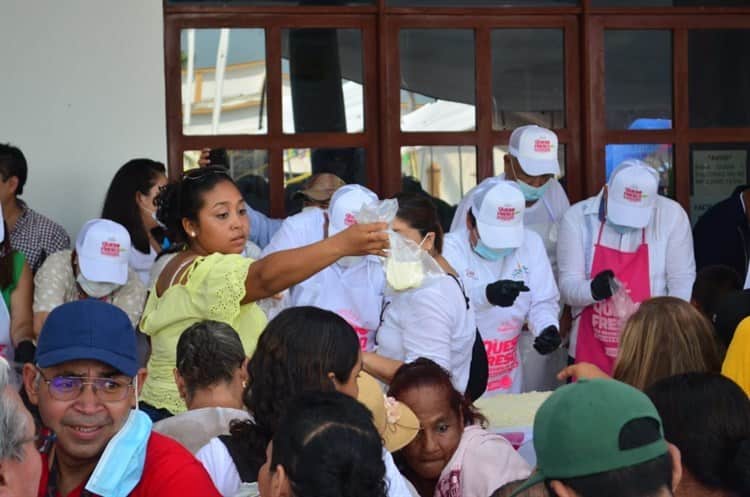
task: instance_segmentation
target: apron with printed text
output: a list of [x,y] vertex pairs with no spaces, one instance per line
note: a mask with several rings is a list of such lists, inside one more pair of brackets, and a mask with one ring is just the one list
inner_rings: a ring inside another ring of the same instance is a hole
[[[576,362],[587,362],[595,364],[607,374],[611,374],[619,347],[621,324],[612,307],[612,298],[595,303],[585,308],[580,317],[576,350]],[[650,271],[648,245],[645,239],[645,228],[642,232],[642,241],[635,252],[626,252],[603,246],[601,240],[604,224],[601,222],[592,262],[591,275],[594,276],[607,269],[612,270],[617,278],[625,287],[633,302],[638,303],[650,298]]]
[[6,359],[11,364],[14,360],[14,349],[11,338],[10,331],[10,316],[9,311],[5,302],[5,299],[0,296],[0,356]]
[[[522,376],[520,356],[518,349],[518,341],[532,303],[530,292],[522,292],[511,307],[503,307],[495,306],[476,312],[476,320],[486,351],[488,363],[488,379],[487,390],[483,397],[506,393],[520,393],[522,388]],[[522,280],[528,285],[526,280],[527,270],[515,256],[508,256],[497,279],[505,279]],[[506,267],[510,264],[511,268]]]

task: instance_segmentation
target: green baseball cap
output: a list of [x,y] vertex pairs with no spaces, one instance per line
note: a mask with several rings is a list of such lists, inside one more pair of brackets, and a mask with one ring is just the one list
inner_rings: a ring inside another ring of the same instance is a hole
[[[558,388],[541,406],[535,416],[533,441],[538,463],[536,472],[514,492],[514,496],[530,487],[547,480],[575,478],[602,473],[636,465],[652,460],[668,452],[668,446],[663,437],[662,422],[654,405],[644,393],[624,383],[609,379],[582,379],[575,383]],[[620,449],[620,431],[631,421],[643,418],[653,419],[658,422],[660,436],[658,440],[641,446],[627,449]]]

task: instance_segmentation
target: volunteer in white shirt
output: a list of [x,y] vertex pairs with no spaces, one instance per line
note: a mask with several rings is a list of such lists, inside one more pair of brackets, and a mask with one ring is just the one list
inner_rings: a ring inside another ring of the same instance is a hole
[[559,223],[570,204],[566,194],[556,177],[561,174],[558,159],[558,139],[553,131],[534,125],[528,125],[514,129],[509,142],[509,152],[504,157],[504,173],[497,176],[488,178],[468,192],[459,203],[450,228],[451,232],[466,230],[466,216],[472,201],[472,197],[478,188],[507,180],[513,180],[518,184],[526,201],[526,208],[524,214],[524,224],[526,228],[536,232],[541,236],[549,259],[554,271],[556,272],[556,249]]
[[[473,344],[476,338],[476,326],[474,313],[467,301],[454,270],[441,255],[444,236],[434,204],[424,195],[404,193],[395,196],[400,206],[392,225],[394,231],[427,252],[422,254],[435,269],[436,274],[425,275],[425,263],[386,263],[386,272],[388,284],[382,318],[376,337],[378,355],[399,361],[412,362],[420,357],[431,359],[450,373],[454,387],[462,393],[466,391],[469,380]],[[366,369],[369,363],[365,360]]]
[[[333,311],[345,319],[358,333],[363,351],[371,351],[374,345],[374,334],[379,325],[385,279],[381,263],[375,256],[353,256],[343,258],[310,278],[292,287],[284,298],[283,308],[309,305]],[[363,206],[379,201],[377,195],[361,185],[348,185],[340,187],[332,196],[328,210],[310,209],[286,219],[263,252],[264,256],[278,251],[304,246],[334,235],[356,222],[355,216]]]
[[591,362],[610,373],[619,344],[619,328],[611,300],[613,288],[610,281],[614,277],[623,282],[633,302],[640,302],[651,297],[669,295],[689,301],[695,276],[695,266],[691,228],[687,214],[678,203],[658,194],[659,176],[657,171],[640,160],[626,160],[614,170],[608,183],[597,196],[575,204],[564,216],[559,231],[558,253],[560,290],[563,302],[572,306],[575,319],[569,352],[579,362]]
[[516,393],[522,390],[521,369],[517,345],[520,333],[526,321],[535,337],[534,346],[540,354],[549,354],[559,347],[561,340],[558,329],[559,295],[552,270],[539,234],[524,228],[523,217],[526,201],[518,186],[513,182],[506,181],[478,189],[472,199],[472,206],[466,218],[467,230],[446,235],[443,254],[463,280],[476,315],[477,324],[485,344],[489,366],[488,395],[511,392]]

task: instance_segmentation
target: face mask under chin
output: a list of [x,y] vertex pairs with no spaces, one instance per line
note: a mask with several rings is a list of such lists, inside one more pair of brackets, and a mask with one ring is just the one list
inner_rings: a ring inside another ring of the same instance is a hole
[[624,235],[640,229],[633,227],[620,225],[607,220],[607,225],[616,232],[621,235]]
[[524,196],[524,197],[527,202],[533,202],[537,201],[542,198],[551,181],[548,181],[541,186],[537,187],[532,186],[526,183],[519,179],[517,179],[516,182]]

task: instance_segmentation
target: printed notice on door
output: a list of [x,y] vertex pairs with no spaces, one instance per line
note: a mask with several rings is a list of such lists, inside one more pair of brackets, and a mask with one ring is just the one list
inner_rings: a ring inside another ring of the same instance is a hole
[[747,183],[747,150],[697,150],[692,152],[693,176],[693,193],[691,199],[691,217],[694,224],[703,213],[716,203],[730,196],[736,187]]

